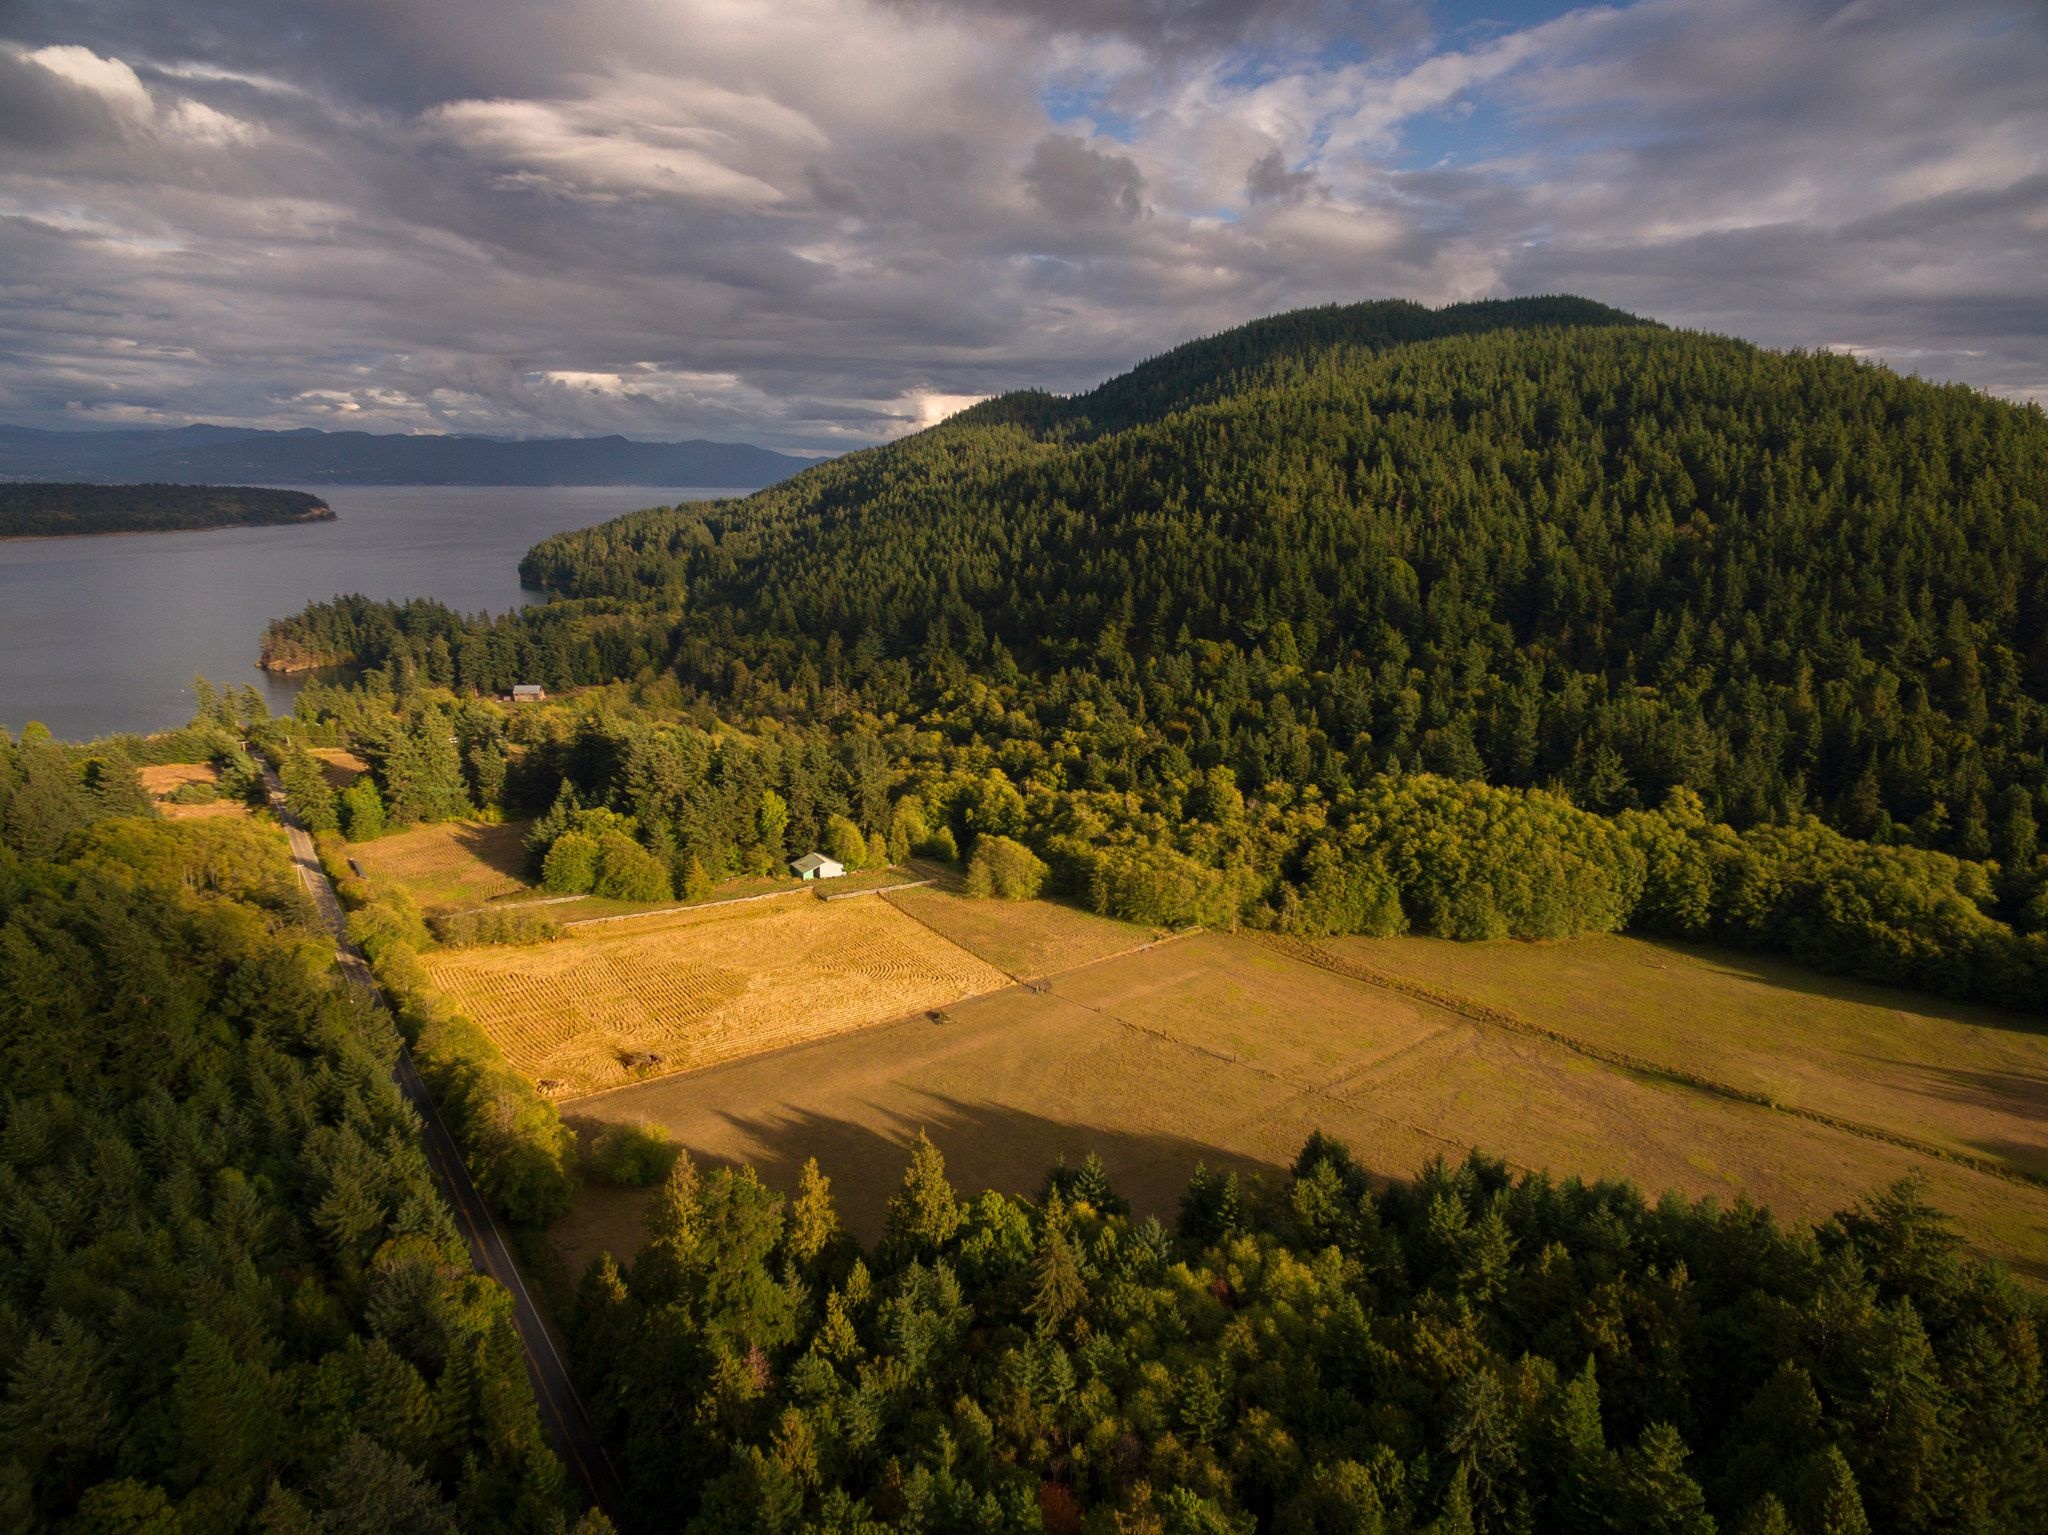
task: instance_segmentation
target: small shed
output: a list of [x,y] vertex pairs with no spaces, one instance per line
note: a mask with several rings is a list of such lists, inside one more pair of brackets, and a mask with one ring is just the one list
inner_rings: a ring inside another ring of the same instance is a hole
[[544,687],[538,684],[514,684],[511,696],[513,703],[545,701],[546,695]]
[[842,877],[845,872],[844,866],[839,862],[818,852],[813,851],[791,861],[789,867],[793,874],[806,881]]

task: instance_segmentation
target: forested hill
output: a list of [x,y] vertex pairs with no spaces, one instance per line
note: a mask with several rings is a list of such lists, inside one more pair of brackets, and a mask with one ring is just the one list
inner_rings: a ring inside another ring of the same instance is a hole
[[724,689],[736,658],[751,682],[868,688],[886,673],[916,690],[948,675],[1051,677],[1077,669],[1123,688],[1133,714],[1166,720],[1191,759],[1229,765],[1244,788],[1328,773],[1274,759],[1298,720],[1354,773],[1419,767],[1511,785],[1552,785],[1597,810],[1653,805],[1681,784],[1738,826],[1814,812],[1854,835],[2030,861],[2048,760],[2048,424],[2041,413],[1829,355],[1777,354],[1729,339],[1667,330],[1576,299],[1546,299],[1440,309],[1375,304],[1281,316],[1167,354],[1086,396],[1006,396],[905,441],[834,461],[746,499],[640,513],[538,545],[521,567],[528,580],[572,595],[681,605],[683,670]]
[[[1270,316],[1200,340],[1185,343],[1082,395],[1055,401],[1050,420],[1091,433],[1121,429],[1226,396],[1285,362],[1300,362],[1337,347],[1378,350],[1420,341],[1499,330],[1652,324],[1626,313],[1585,299],[1565,297],[1474,301],[1433,310],[1409,301],[1386,301],[1322,306]],[[1008,396],[976,408],[997,419],[1017,396]]]

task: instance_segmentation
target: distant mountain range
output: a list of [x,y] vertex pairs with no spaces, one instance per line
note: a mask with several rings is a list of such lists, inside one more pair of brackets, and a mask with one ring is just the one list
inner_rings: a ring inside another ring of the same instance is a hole
[[57,431],[0,425],[0,479],[142,483],[516,485],[641,485],[753,488],[780,481],[817,461],[748,445],[707,441],[641,442],[618,436],[519,440],[472,436],[379,434],[308,429],[271,431],[203,425],[175,428]]

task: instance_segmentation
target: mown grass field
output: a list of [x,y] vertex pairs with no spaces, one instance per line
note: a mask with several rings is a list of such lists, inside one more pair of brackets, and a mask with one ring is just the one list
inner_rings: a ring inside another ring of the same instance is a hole
[[[851,1030],[1009,984],[1009,976],[874,896],[828,902],[799,894],[786,898],[628,918],[576,928],[559,942],[524,948],[484,947],[438,952],[425,957],[433,982],[490,1035],[512,1064],[558,1097],[588,1093],[632,1082],[640,1073],[684,1071]],[[660,1058],[636,1066],[635,1055]]]
[[407,891],[427,910],[473,906],[526,892],[524,835],[527,824],[455,821],[420,826],[350,846],[350,854],[371,881],[398,885]]
[[1450,943],[1420,938],[1324,940],[1318,947],[1391,974],[1450,990],[1598,1048],[1618,1050],[1766,1095],[1774,1101],[1934,1144],[1952,1152],[1991,1158],[2048,1179],[2048,1034],[2037,1019],[1821,974],[1771,957],[1604,935],[1554,945]]
[[[698,1157],[751,1160],[785,1188],[810,1154],[832,1175],[848,1224],[873,1237],[912,1136],[922,1127],[944,1150],[957,1187],[1034,1191],[1054,1158],[1101,1154],[1119,1188],[1141,1209],[1169,1216],[1196,1160],[1253,1171],[1284,1169],[1313,1128],[1342,1136],[1373,1168],[1402,1177],[1436,1154],[1458,1159],[1477,1145],[1524,1169],[1628,1177],[1647,1190],[1752,1199],[1791,1221],[1812,1221],[1910,1172],[1926,1177],[1929,1198],[1957,1219],[1974,1247],[2048,1279],[2048,1189],[1594,1058],[1568,1044],[1474,1020],[1458,1010],[1327,970],[1253,937],[1203,933],[1052,976],[1042,991],[1015,987],[949,1008],[944,1025],[918,1019],[592,1098],[565,1111],[583,1135],[626,1120],[659,1122]],[[1600,998],[1612,1029],[1662,1030],[1663,1047],[1704,1073],[1727,1062],[1730,1038],[1747,1039],[1755,1070],[1839,1074],[1838,1093],[1856,1095],[1869,1064],[1845,1045],[1841,1021],[1809,1011],[1830,984],[1800,971],[1747,980],[1732,957],[1645,952],[1603,941],[1520,949],[1492,964],[1585,967],[1586,978],[1552,983],[1559,1010],[1583,989]],[[593,1187],[555,1236],[572,1267],[599,1249],[634,1250],[643,1195]],[[1915,995],[1883,993],[1898,1011],[1933,1017],[1973,1048],[2048,1071],[2039,1039]],[[1916,1097],[1900,1083],[1890,1110],[1909,1136],[1937,1144],[1955,1109],[1946,1087],[1930,1076]],[[1675,1009],[1671,977],[1648,960],[1730,970],[1721,1000]],[[1486,950],[1438,943],[1403,951],[1415,975],[1485,963]],[[1953,1042],[1928,1049],[1970,1058]]]

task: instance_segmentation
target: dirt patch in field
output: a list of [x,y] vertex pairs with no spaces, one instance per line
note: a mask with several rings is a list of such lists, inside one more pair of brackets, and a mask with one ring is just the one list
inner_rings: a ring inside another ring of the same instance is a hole
[[338,791],[349,786],[370,767],[367,761],[355,753],[344,748],[316,747],[309,749],[309,755],[320,764],[323,775],[330,786]]
[[219,784],[219,773],[211,763],[178,763],[144,766],[137,770],[143,789],[151,798],[158,812],[168,819],[196,819],[248,816],[248,807],[235,799],[219,799],[180,804],[170,797],[179,790],[194,785],[213,787]]
[[562,941],[529,948],[480,948],[431,954],[426,962],[437,987],[490,1034],[518,1070],[570,1096],[620,1086],[641,1076],[688,1070],[932,1009],[1009,984],[1009,977],[876,898],[828,902],[800,897],[637,917],[580,927]]
[[[1930,1200],[1958,1219],[1974,1247],[2048,1276],[2048,1193],[1786,1115],[1603,1066],[1562,1046],[1489,1028],[1441,1007],[1333,974],[1244,938],[1203,934],[1054,976],[1042,992],[1018,987],[946,1009],[947,1023],[913,1020],[589,1099],[564,1111],[583,1135],[620,1121],[655,1120],[700,1158],[750,1161],[786,1189],[806,1156],[816,1155],[832,1178],[848,1225],[873,1238],[915,1132],[926,1129],[945,1153],[956,1188],[1035,1192],[1055,1158],[1101,1154],[1115,1184],[1141,1211],[1171,1216],[1193,1164],[1282,1171],[1314,1128],[1340,1136],[1377,1172],[1406,1177],[1435,1154],[1458,1159],[1476,1145],[1523,1169],[1630,1178],[1647,1190],[1752,1199],[1797,1222],[1816,1219],[1913,1170],[1926,1176]],[[572,1268],[602,1248],[631,1253],[644,1196],[595,1189],[553,1233]]]
[[217,769],[211,763],[175,763],[144,766],[137,769],[138,777],[145,791],[153,798],[163,798],[182,788],[192,785],[215,786],[220,781]]

